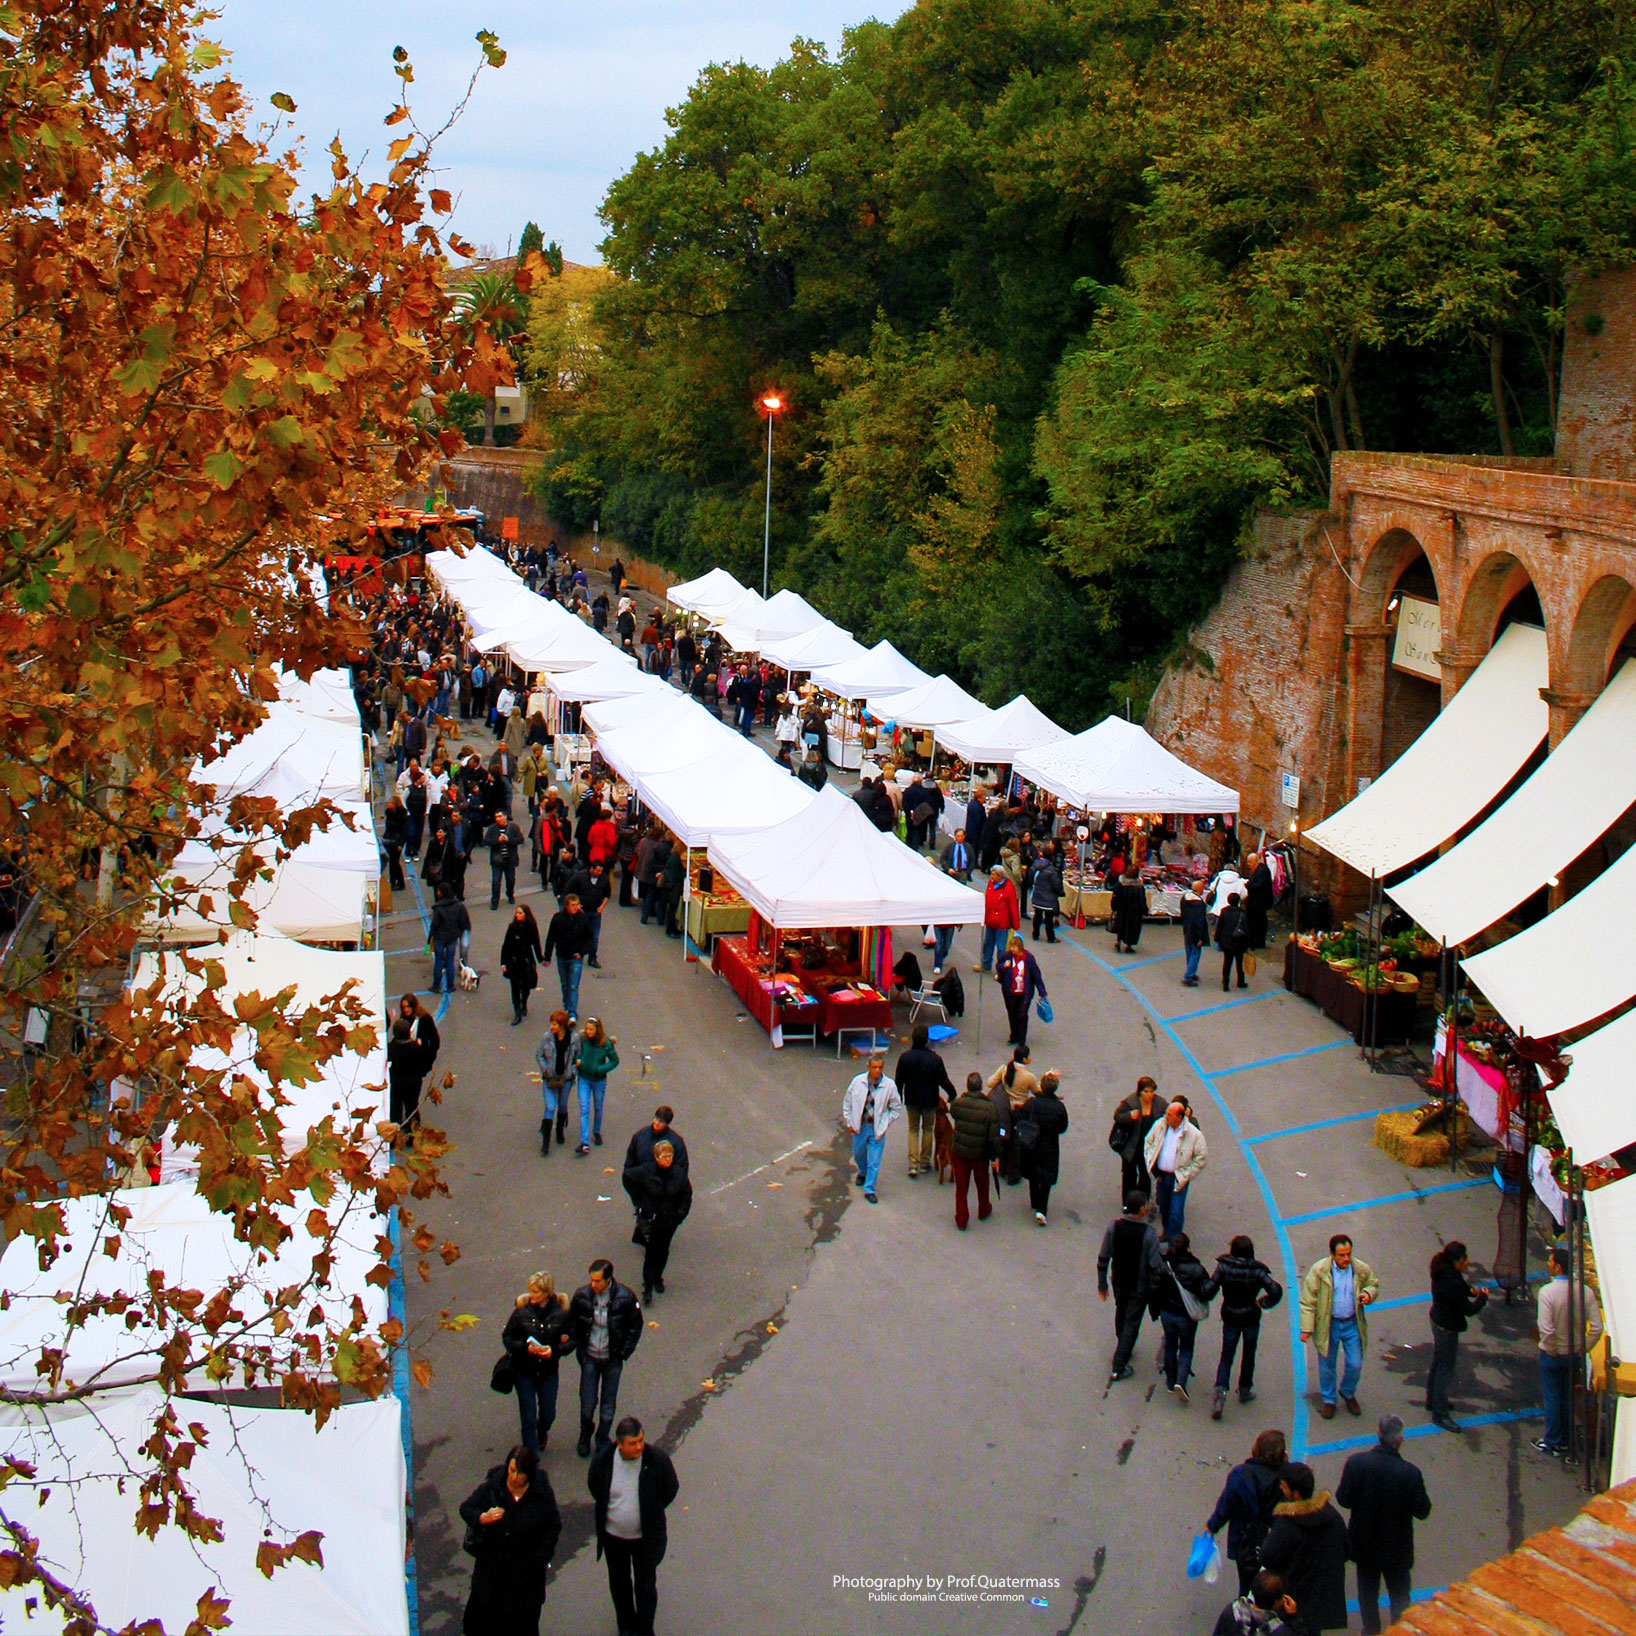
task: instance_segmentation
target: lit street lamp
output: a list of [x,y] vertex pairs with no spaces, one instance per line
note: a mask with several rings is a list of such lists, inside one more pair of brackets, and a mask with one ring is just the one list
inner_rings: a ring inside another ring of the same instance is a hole
[[766,599],[768,592],[768,571],[770,548],[770,521],[771,467],[774,418],[783,407],[782,399],[775,391],[762,397],[761,406],[767,411],[767,455],[764,527],[764,551],[762,597]]

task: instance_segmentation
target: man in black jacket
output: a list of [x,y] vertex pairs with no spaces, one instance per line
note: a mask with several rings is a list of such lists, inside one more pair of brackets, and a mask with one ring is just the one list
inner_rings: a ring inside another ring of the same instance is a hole
[[628,1415],[617,1424],[616,1442],[599,1448],[588,1469],[588,1487],[594,1502],[598,1554],[607,1560],[611,1596],[621,1636],[652,1636],[657,1606],[656,1570],[664,1556],[668,1541],[665,1511],[680,1490],[673,1464],[664,1450],[646,1444],[642,1422]]
[[1362,1627],[1367,1636],[1380,1633],[1379,1592],[1384,1578],[1394,1625],[1409,1605],[1414,1554],[1414,1521],[1428,1519],[1432,1506],[1419,1468],[1401,1456],[1403,1421],[1390,1413],[1379,1421],[1377,1446],[1347,1458],[1335,1500],[1349,1511],[1348,1543],[1356,1568]]
[[484,837],[484,843],[489,848],[491,871],[491,910],[497,910],[503,882],[508,904],[515,903],[515,885],[518,860],[525,837],[520,826],[497,809]]
[[1348,1555],[1347,1526],[1326,1492],[1317,1490],[1313,1471],[1305,1464],[1289,1463],[1280,1476],[1285,1500],[1274,1508],[1272,1524],[1262,1549],[1262,1566],[1282,1576],[1307,1626],[1313,1633],[1348,1629],[1344,1571]]
[[584,960],[592,947],[592,928],[588,916],[583,913],[577,896],[571,891],[563,898],[563,907],[549,921],[542,959],[556,958],[563,1007],[577,1023],[577,1001]]
[[1267,1266],[1256,1259],[1253,1241],[1245,1234],[1233,1237],[1227,1254],[1217,1259],[1215,1278],[1221,1294],[1222,1347],[1216,1377],[1211,1419],[1221,1419],[1235,1354],[1242,1342],[1238,1393],[1240,1403],[1247,1404],[1254,1399],[1254,1371],[1261,1313],[1278,1305],[1284,1291]]
[[570,1301],[569,1314],[572,1343],[580,1364],[580,1436],[576,1451],[582,1458],[590,1455],[592,1429],[595,1424],[599,1445],[607,1445],[617,1406],[617,1397],[623,1364],[633,1353],[643,1334],[642,1306],[634,1291],[615,1280],[612,1262],[600,1257],[590,1264],[588,1283],[576,1291]]
[[958,1230],[966,1232],[969,1220],[968,1183],[975,1178],[978,1197],[978,1220],[985,1220],[993,1213],[989,1196],[989,1165],[1000,1151],[1001,1123],[999,1115],[986,1092],[981,1074],[972,1071],[967,1078],[965,1091],[955,1099],[949,1111],[953,1127],[951,1147],[955,1193],[955,1217]]
[[1247,876],[1244,904],[1248,946],[1252,951],[1266,947],[1268,932],[1268,916],[1274,901],[1274,890],[1272,874],[1263,854],[1253,854],[1247,861],[1249,872]]
[[1180,919],[1185,955],[1183,986],[1196,987],[1198,983],[1198,969],[1203,950],[1210,942],[1207,911],[1199,881],[1191,881],[1180,903]]
[[[624,1161],[623,1177],[628,1178],[633,1170],[651,1161],[655,1144],[662,1140],[670,1142],[673,1150],[673,1167],[686,1177],[689,1170],[689,1158],[686,1143],[673,1128],[674,1110],[667,1105],[660,1105],[655,1111],[652,1121],[639,1128],[630,1139]],[[634,1205],[636,1196],[628,1179],[623,1179],[623,1184]]]
[[1123,1215],[1108,1224],[1097,1259],[1098,1296],[1105,1302],[1108,1298],[1110,1278],[1114,1295],[1117,1342],[1111,1366],[1109,1385],[1135,1373],[1130,1364],[1151,1289],[1166,1275],[1156,1230],[1147,1217],[1148,1195],[1135,1190],[1127,1194]]
[[908,1175],[913,1180],[922,1169],[931,1170],[936,1118],[939,1106],[947,1107],[956,1094],[942,1057],[930,1047],[928,1026],[921,1024],[915,1026],[911,1048],[899,1056],[893,1076],[903,1098],[907,1113],[908,1143]]

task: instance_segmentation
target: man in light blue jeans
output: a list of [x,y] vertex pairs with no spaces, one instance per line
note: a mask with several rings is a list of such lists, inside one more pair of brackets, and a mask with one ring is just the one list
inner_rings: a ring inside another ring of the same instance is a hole
[[[1366,1307],[1378,1297],[1379,1282],[1370,1267],[1354,1258],[1352,1242],[1346,1234],[1337,1234],[1329,1240],[1329,1255],[1314,1262],[1303,1279],[1300,1302],[1300,1329],[1303,1342],[1312,1340],[1316,1345],[1320,1396],[1319,1415],[1328,1420],[1336,1413],[1337,1393],[1353,1416],[1363,1412],[1356,1396],[1367,1337]],[[1337,1382],[1337,1354],[1344,1362]]]
[[872,1204],[878,1202],[877,1181],[889,1126],[905,1107],[896,1083],[884,1074],[884,1057],[875,1053],[869,1058],[866,1072],[853,1077],[844,1095],[842,1117],[853,1138],[852,1148],[857,1184],[864,1187],[866,1201]]

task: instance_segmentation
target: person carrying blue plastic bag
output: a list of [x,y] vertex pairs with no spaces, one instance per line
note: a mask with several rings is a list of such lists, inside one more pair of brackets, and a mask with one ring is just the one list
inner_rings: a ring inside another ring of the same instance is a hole
[[1042,1004],[1042,1014],[1048,1007],[1047,991],[1038,963],[1017,933],[1013,932],[1008,939],[1007,951],[1000,964],[998,973],[1009,1024],[1008,1045],[1026,1044],[1030,1015],[1030,1006],[1037,995]]
[[1202,1532],[1193,1539],[1187,1562],[1187,1576],[1196,1579],[1202,1578],[1206,1583],[1214,1583],[1219,1579],[1221,1560],[1221,1555],[1214,1536],[1207,1532]]

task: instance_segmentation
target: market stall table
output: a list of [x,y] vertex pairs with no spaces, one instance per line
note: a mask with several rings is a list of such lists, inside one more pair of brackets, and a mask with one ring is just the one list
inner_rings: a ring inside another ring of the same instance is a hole
[[735,895],[729,898],[714,894],[697,894],[697,889],[688,901],[686,921],[687,933],[696,947],[702,951],[709,946],[707,940],[733,934],[742,934],[748,930],[751,912],[750,905]]
[[816,989],[819,1006],[819,1033],[837,1037],[837,1056],[847,1032],[869,1032],[872,1036],[879,1030],[891,1031],[892,1021],[890,1002],[879,990],[860,981],[850,981]]
[[1369,1043],[1368,1026],[1371,1009],[1374,1017],[1373,1043],[1379,1045],[1402,1043],[1408,1039],[1415,1023],[1418,995],[1382,989],[1368,995],[1344,973],[1334,971],[1322,957],[1292,941],[1285,945],[1284,983],[1287,990],[1312,1000],[1325,1014],[1345,1029],[1360,1046]]
[[749,1014],[780,1044],[793,1036],[816,1041],[820,1002],[787,973],[774,978],[768,957],[752,954],[745,937],[718,936],[712,948],[712,968],[743,1001]]
[[[1475,1125],[1510,1151],[1523,1152],[1524,1140],[1512,1116],[1519,1110],[1517,1097],[1503,1070],[1478,1060],[1462,1038],[1457,1045],[1456,1088]],[[1441,1073],[1446,1051],[1446,1030],[1441,1020],[1438,1024],[1433,1063],[1433,1080]]]

